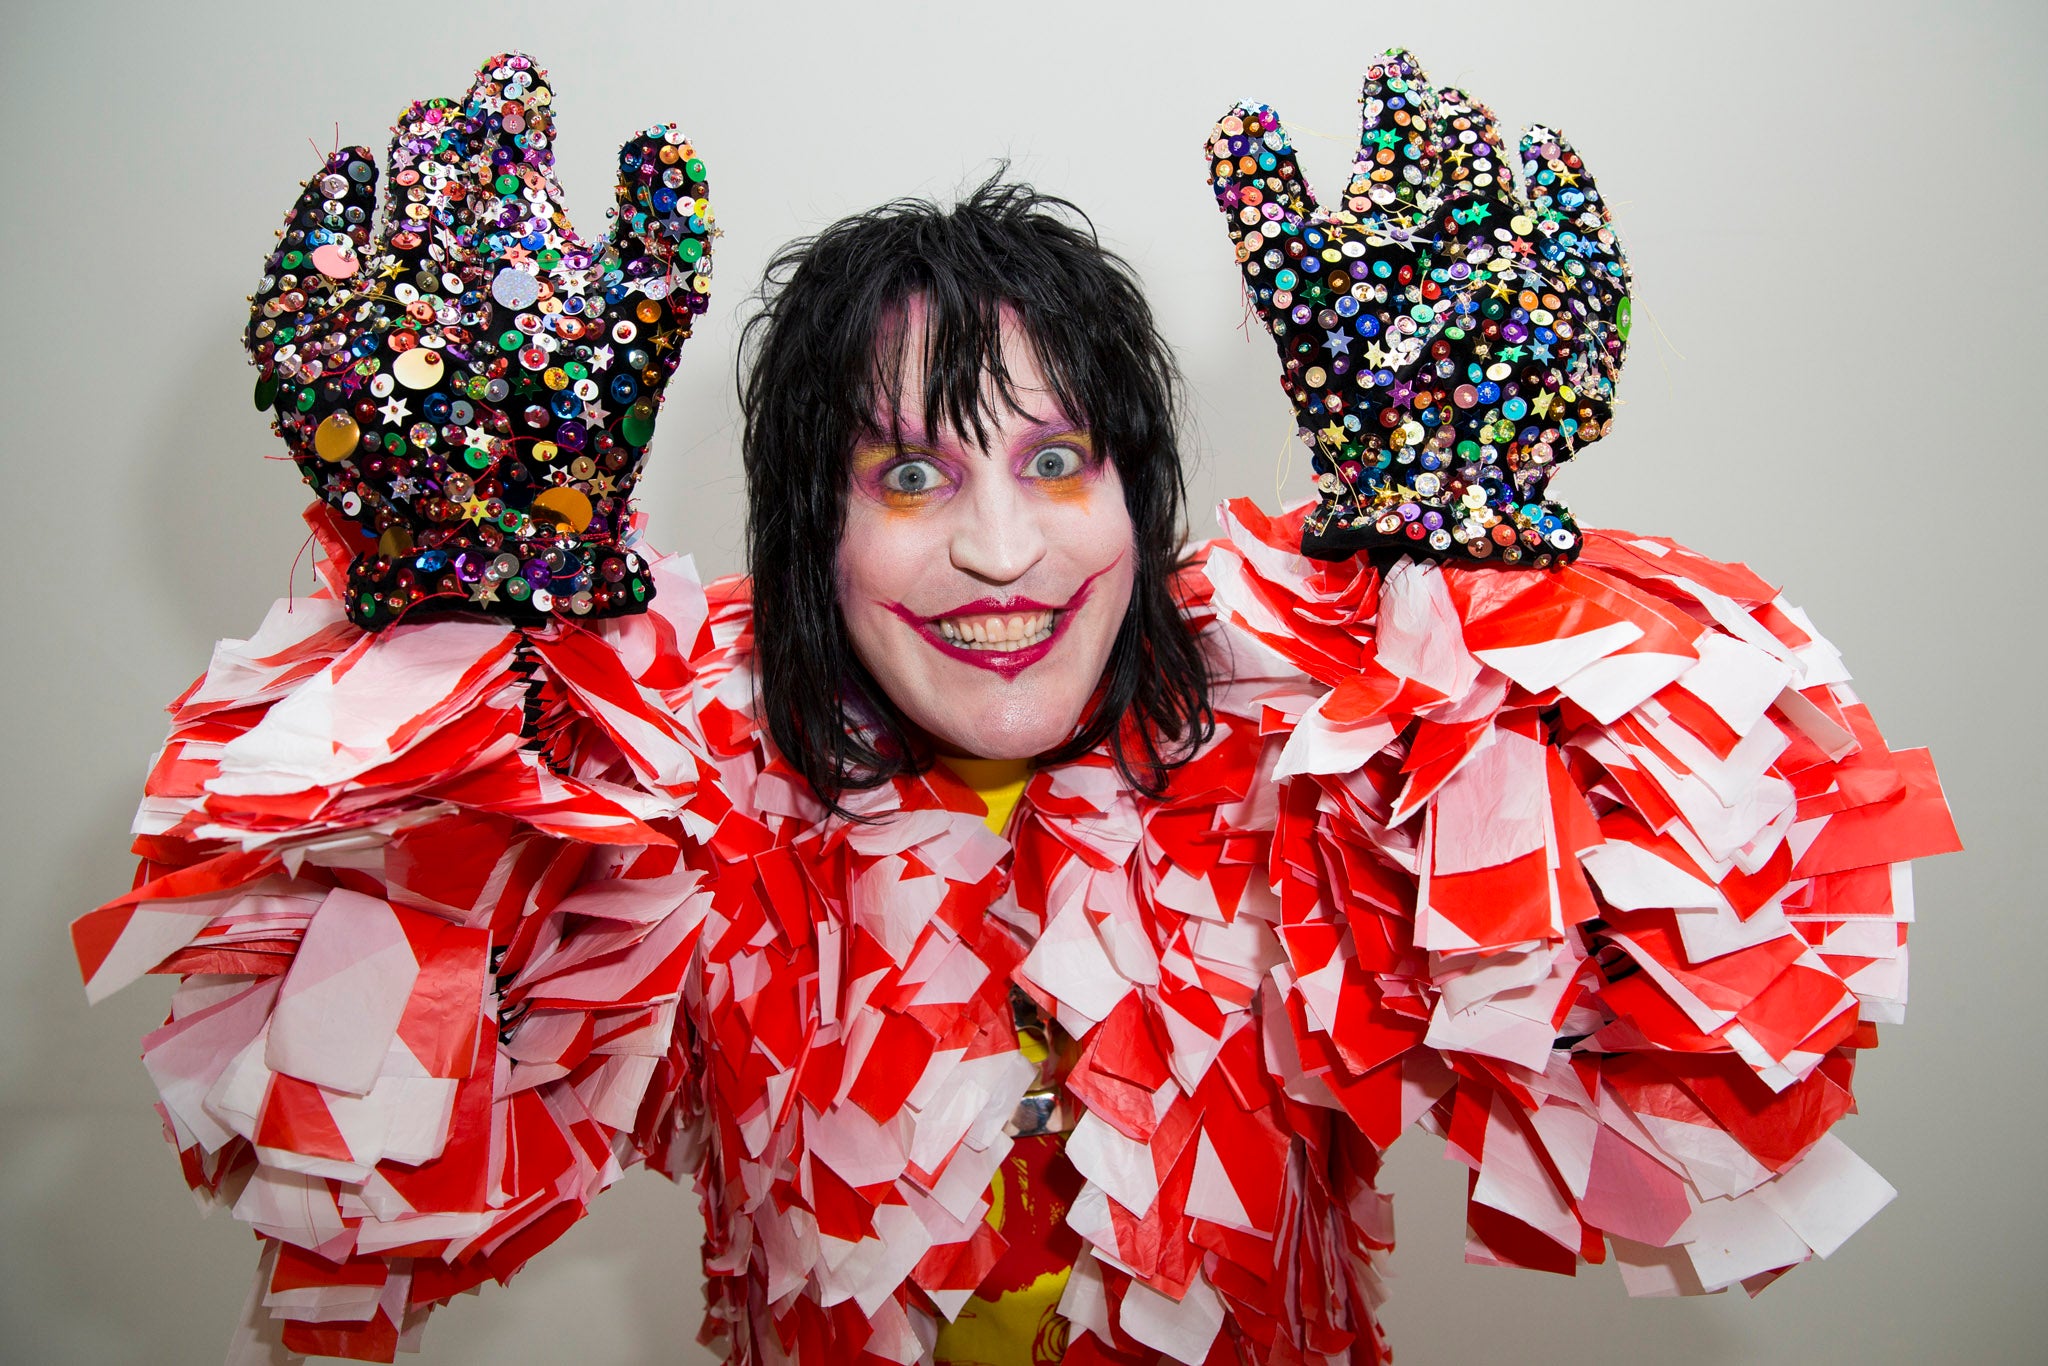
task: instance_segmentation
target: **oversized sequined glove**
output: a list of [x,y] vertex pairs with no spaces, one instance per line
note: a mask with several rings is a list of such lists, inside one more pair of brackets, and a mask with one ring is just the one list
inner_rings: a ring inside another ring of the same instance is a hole
[[1321,208],[1301,175],[1290,139],[1272,108],[1240,104],[1215,125],[1209,146],[1212,179],[1250,295],[1277,344],[1302,440],[1311,447],[1320,501],[1304,522],[1302,551],[1327,561],[1382,547],[1437,559],[1546,567],[1576,558],[1581,538],[1569,511],[1546,496],[1556,466],[1606,431],[1630,323],[1629,272],[1604,202],[1572,146],[1551,128],[1531,127],[1521,138],[1522,186],[1513,183],[1495,116],[1455,88],[1434,89],[1411,54],[1397,49],[1372,64],[1364,78],[1362,140],[1342,204]]
[[365,630],[443,610],[482,610],[530,625],[642,611],[653,590],[645,562],[627,543],[631,498],[666,382],[708,296],[713,228],[704,165],[680,130],[657,124],[623,146],[613,227],[603,244],[586,244],[567,222],[554,170],[553,94],[544,72],[525,55],[508,54],[485,61],[464,101],[418,101],[399,118],[390,148],[391,185],[382,233],[371,246],[377,169],[367,148],[338,151],[303,188],[255,296],[245,345],[262,374],[255,392],[315,493],[362,532],[348,570],[347,614]]

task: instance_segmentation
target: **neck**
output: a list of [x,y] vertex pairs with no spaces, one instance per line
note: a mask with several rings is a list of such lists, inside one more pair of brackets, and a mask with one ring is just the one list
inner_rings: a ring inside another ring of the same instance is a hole
[[986,788],[1001,786],[1024,778],[1031,771],[1032,761],[1028,759],[996,759],[942,753],[936,757],[970,786],[980,791]]

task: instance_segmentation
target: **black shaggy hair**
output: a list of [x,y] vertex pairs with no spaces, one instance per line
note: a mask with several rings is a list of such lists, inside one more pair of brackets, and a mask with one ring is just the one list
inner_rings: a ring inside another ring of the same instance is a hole
[[[851,452],[864,439],[893,439],[908,403],[932,432],[944,427],[982,439],[996,402],[1021,412],[1002,352],[1001,309],[1013,310],[1061,407],[1085,427],[1119,474],[1135,534],[1135,582],[1096,704],[1077,733],[1045,760],[1071,760],[1108,740],[1120,773],[1138,790],[1157,796],[1168,775],[1213,729],[1204,661],[1171,586],[1182,546],[1185,486],[1178,443],[1180,376],[1130,266],[1102,245],[1086,215],[1069,202],[1000,179],[1000,172],[949,209],[918,198],[893,201],[786,246],[772,259],[742,337],[740,393],[761,718],[778,749],[826,802],[929,765],[933,756],[856,656],[837,603],[836,561],[846,513]],[[908,336],[897,320],[915,295],[925,300],[923,394],[900,393]]]

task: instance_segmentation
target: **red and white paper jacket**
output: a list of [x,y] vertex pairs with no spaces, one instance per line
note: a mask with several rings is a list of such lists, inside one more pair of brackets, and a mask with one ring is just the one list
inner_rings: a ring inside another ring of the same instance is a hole
[[143,1055],[189,1183],[263,1235],[262,1270],[233,1354],[322,1353],[389,1362],[449,1296],[515,1272],[632,1164],[695,1178],[706,1219],[707,1340],[737,1362],[918,1362],[1004,1248],[985,1216],[1010,1117],[1037,1070],[1018,1051],[1008,997],[1017,984],[1077,1042],[1064,1151],[1085,1182],[1067,1217],[1086,1245],[1062,1298],[1070,1362],[1367,1363],[1387,1356],[1374,1316],[1392,1219],[1375,1179],[1385,1147],[1418,1122],[1470,1168],[1469,1259],[1565,1272],[1612,1257],[1633,1294],[1751,1289],[1840,1244],[1894,1193],[1829,1130],[1851,1107],[1855,1053],[1904,1012],[1910,860],[1959,847],[1927,754],[1889,750],[1814,626],[1756,574],[1652,537],[1593,531],[1577,564],[1552,573],[1311,561],[1296,555],[1300,510],[1273,519],[1239,500],[1180,585],[1214,663],[1217,731],[1156,800],[1130,792],[1105,752],[1034,773],[1005,839],[989,833],[979,797],[941,768],[844,799],[861,823],[830,814],[757,730],[745,581],[697,587],[685,560],[655,560],[659,591],[647,615],[540,631],[455,619],[360,633],[328,592],[280,606],[178,701],[138,819],[136,888],[76,923],[77,952],[93,999],[152,971],[184,979]]

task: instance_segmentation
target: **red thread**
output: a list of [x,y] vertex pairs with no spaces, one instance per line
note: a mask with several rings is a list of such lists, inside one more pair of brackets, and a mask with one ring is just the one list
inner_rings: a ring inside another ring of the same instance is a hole
[[307,549],[315,540],[315,533],[309,532],[294,558],[288,576],[287,595],[288,613],[295,612],[295,582],[297,568]]

